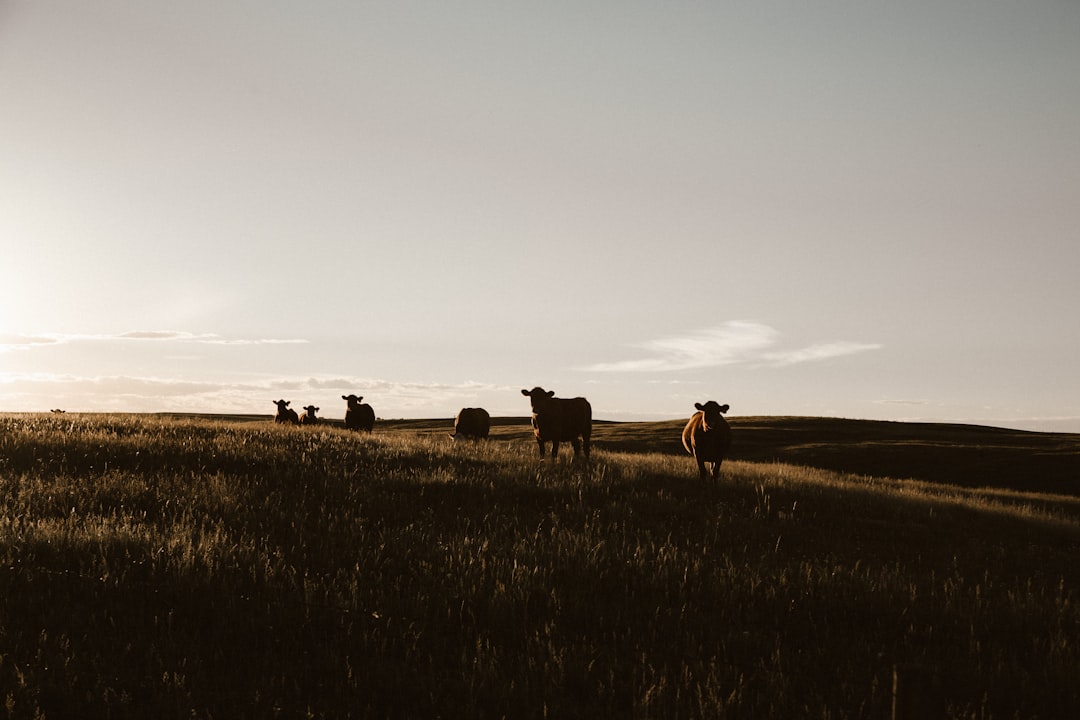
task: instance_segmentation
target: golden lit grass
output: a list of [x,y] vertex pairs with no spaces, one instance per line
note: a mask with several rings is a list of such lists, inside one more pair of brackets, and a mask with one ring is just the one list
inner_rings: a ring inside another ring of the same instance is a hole
[[[599,451],[589,464],[541,463],[528,437],[506,436],[484,443],[450,443],[443,435],[402,430],[359,436],[336,429],[135,417],[0,417],[0,699],[9,716],[360,717],[886,717],[893,666],[918,667],[941,681],[935,690],[951,717],[1068,717],[1080,710],[1076,551],[1080,545],[1077,498],[975,489],[816,470],[782,463],[729,462],[718,485],[700,483],[691,459],[672,454]],[[603,428],[614,447],[618,425]]]

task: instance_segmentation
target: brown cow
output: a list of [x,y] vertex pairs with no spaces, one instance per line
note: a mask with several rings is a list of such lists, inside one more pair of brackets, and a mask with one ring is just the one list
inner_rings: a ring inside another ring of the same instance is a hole
[[366,432],[372,432],[375,421],[375,414],[371,406],[367,404],[361,404],[363,397],[351,394],[347,396],[343,394],[342,399],[347,401],[347,409],[344,420],[345,428],[352,430],[356,430]]
[[463,408],[458,414],[455,420],[455,432],[449,436],[456,440],[458,436],[466,439],[485,439],[489,437],[490,423],[490,415],[484,408]]
[[698,411],[689,420],[682,433],[682,441],[687,452],[694,456],[697,462],[701,480],[707,479],[706,462],[712,462],[712,479],[718,481],[721,464],[731,444],[731,430],[723,415],[730,407],[726,404],[722,405],[710,400],[704,404],[694,403]]
[[292,409],[288,407],[291,401],[281,400],[273,401],[278,408],[275,418],[275,423],[282,423],[299,424],[299,419],[297,413]]
[[522,389],[521,393],[531,399],[532,413],[532,425],[542,459],[544,455],[544,442],[551,441],[551,458],[556,460],[560,441],[570,441],[574,451],[574,460],[582,449],[586,458],[590,456],[590,443],[592,420],[591,406],[585,398],[581,397],[569,399],[556,398],[553,391],[546,391],[539,386],[529,390]]
[[315,413],[320,409],[316,406],[305,406],[303,409],[305,410],[305,414],[299,417],[299,421],[301,425],[314,425],[320,423],[321,419],[317,417]]

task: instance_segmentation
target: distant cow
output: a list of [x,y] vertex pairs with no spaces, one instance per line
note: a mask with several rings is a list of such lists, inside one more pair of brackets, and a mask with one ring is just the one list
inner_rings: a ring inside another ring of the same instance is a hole
[[312,425],[317,424],[321,421],[320,418],[316,417],[316,412],[320,409],[316,406],[305,406],[303,409],[305,410],[305,414],[300,417],[299,422],[303,425]]
[[584,397],[568,399],[556,398],[553,391],[546,391],[539,386],[529,390],[522,389],[521,393],[531,399],[532,413],[532,425],[542,459],[544,455],[544,443],[548,441],[552,443],[551,458],[556,460],[560,441],[570,441],[574,451],[574,459],[578,457],[579,451],[583,450],[585,458],[589,458],[592,417],[591,405]]
[[299,419],[297,413],[292,409],[288,407],[291,401],[281,400],[273,401],[278,409],[275,418],[275,423],[282,423],[299,424]]
[[682,433],[682,442],[687,452],[694,456],[697,462],[701,480],[707,479],[706,462],[712,462],[712,479],[718,481],[721,464],[731,444],[731,429],[723,415],[730,407],[726,404],[722,405],[710,400],[704,404],[694,403],[698,411],[689,420]]
[[463,408],[458,414],[455,420],[455,432],[449,436],[456,440],[459,436],[465,439],[485,439],[489,437],[490,423],[490,415],[484,408]]
[[363,396],[349,395],[343,395],[342,399],[347,401],[347,410],[345,415],[344,424],[347,429],[368,432],[372,432],[375,421],[375,413],[370,405],[361,403]]

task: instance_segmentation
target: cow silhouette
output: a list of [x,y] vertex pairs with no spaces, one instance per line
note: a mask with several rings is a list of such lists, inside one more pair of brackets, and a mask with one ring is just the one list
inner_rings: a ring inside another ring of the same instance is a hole
[[729,409],[728,404],[721,405],[711,400],[703,404],[694,403],[698,411],[690,418],[682,433],[682,442],[685,449],[696,459],[701,480],[707,479],[706,462],[712,462],[712,480],[718,480],[721,465],[730,447],[732,435],[730,427],[723,416]]
[[484,408],[462,408],[455,419],[455,432],[449,436],[455,440],[459,437],[466,439],[488,439],[490,428],[490,415]]
[[572,444],[575,460],[582,451],[586,459],[590,454],[590,441],[592,425],[592,407],[584,397],[565,399],[555,397],[554,391],[547,391],[540,387],[535,387],[531,390],[521,389],[522,395],[530,398],[532,410],[532,425],[542,459],[545,454],[545,443],[551,441],[551,459],[557,459],[560,442],[568,441]]
[[282,400],[272,401],[278,408],[275,418],[275,423],[299,424],[299,418],[295,410],[288,407],[291,401]]
[[344,420],[345,427],[351,430],[355,430],[363,432],[372,432],[375,421],[375,414],[372,408],[369,404],[362,404],[363,397],[353,394],[348,395],[343,395],[342,399],[347,401],[347,408]]

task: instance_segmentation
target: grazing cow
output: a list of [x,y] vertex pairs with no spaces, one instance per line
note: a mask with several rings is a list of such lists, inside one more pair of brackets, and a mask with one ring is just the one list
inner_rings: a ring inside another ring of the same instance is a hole
[[372,432],[375,421],[375,414],[371,406],[367,404],[361,404],[363,397],[352,394],[347,396],[343,395],[342,399],[347,401],[347,410],[345,415],[344,424],[347,429],[368,432]]
[[529,390],[522,389],[520,393],[530,398],[532,410],[532,425],[542,459],[544,455],[544,442],[551,441],[551,458],[556,460],[560,441],[571,441],[575,460],[578,456],[582,449],[586,458],[590,456],[590,443],[592,420],[591,406],[585,398],[581,397],[569,399],[556,398],[553,391],[546,391],[539,386]]
[[274,402],[278,409],[275,418],[275,423],[282,423],[299,424],[299,418],[295,410],[288,407],[291,402],[281,399]]
[[299,421],[301,425],[314,425],[319,423],[321,419],[317,417],[315,413],[320,409],[316,406],[305,406],[303,409],[305,410],[305,414],[300,417]]
[[449,436],[454,440],[459,436],[465,439],[488,439],[490,427],[490,415],[484,408],[463,408],[458,414],[455,420],[455,432]]
[[697,462],[701,480],[707,479],[706,462],[712,462],[712,479],[718,481],[721,464],[731,444],[731,429],[723,415],[730,407],[726,404],[722,405],[710,400],[704,404],[694,403],[698,411],[690,418],[682,433],[682,442],[687,452],[694,456]]
[[55,409],[50,409],[50,412],[54,414],[62,414],[66,413],[66,411],[62,409],[57,408]]

